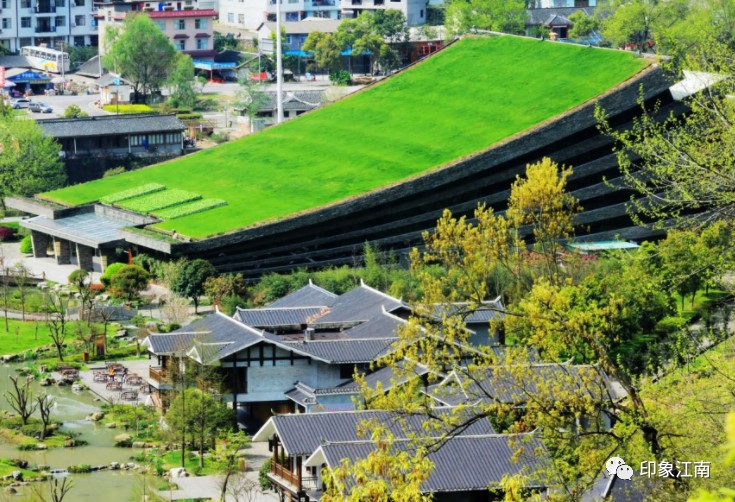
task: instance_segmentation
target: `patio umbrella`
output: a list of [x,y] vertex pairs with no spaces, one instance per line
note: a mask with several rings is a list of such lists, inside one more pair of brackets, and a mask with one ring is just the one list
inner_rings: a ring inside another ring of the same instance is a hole
[[51,83],[56,84],[62,84],[66,82],[65,78],[60,76],[58,76],[51,79]]
[[10,81],[6,81],[4,85],[5,88],[14,87],[16,86],[16,84]]

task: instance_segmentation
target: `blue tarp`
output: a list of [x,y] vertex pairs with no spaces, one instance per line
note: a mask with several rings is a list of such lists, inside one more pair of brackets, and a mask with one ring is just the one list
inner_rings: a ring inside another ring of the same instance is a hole
[[49,81],[50,77],[31,71],[26,71],[22,73],[8,78],[9,81],[23,83],[21,82],[40,81]]
[[[312,52],[308,52],[301,50],[298,51],[294,50],[287,50],[289,51],[284,51],[284,55],[290,56],[307,57],[313,57],[314,53]],[[340,52],[341,56],[349,56],[353,55],[351,47],[348,49]],[[371,55],[371,51],[364,51],[359,55]]]
[[211,71],[213,70],[228,69],[232,69],[236,68],[237,64],[233,62],[215,62],[195,60],[193,62],[196,69]]

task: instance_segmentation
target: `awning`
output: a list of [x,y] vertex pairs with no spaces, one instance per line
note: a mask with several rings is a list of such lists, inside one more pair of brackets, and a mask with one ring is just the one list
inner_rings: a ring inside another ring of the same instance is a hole
[[188,35],[184,34],[177,34],[172,38],[177,39],[186,39],[190,38]]
[[211,71],[211,70],[228,69],[233,69],[237,67],[237,64],[233,62],[212,62],[208,61],[194,60],[193,62],[196,69]]
[[298,51],[294,50],[290,50],[283,52],[286,56],[307,57],[311,57],[315,54],[312,52],[308,52],[301,50]]
[[15,76],[9,77],[7,79],[15,83],[45,84],[49,83],[51,79],[43,74],[39,74],[35,72],[31,71],[24,71],[24,72]]
[[199,33],[195,35],[195,38],[199,39],[202,38],[211,38],[211,35],[206,33]]

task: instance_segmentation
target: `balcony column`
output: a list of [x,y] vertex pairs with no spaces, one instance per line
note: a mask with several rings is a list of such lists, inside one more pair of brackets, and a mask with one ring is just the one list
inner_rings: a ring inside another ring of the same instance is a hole
[[93,263],[94,249],[88,246],[77,244],[76,246],[76,250],[79,268],[86,271],[91,272],[93,271]]
[[41,232],[32,229],[31,234],[31,238],[33,251],[33,255],[35,258],[46,257],[48,248],[50,241],[50,236]]
[[303,457],[299,456],[296,461],[297,476],[298,484],[298,491],[302,491],[303,488],[302,483],[302,458]]
[[71,249],[70,242],[67,240],[54,237],[54,251],[56,259],[57,264],[61,265],[64,264],[71,264]]

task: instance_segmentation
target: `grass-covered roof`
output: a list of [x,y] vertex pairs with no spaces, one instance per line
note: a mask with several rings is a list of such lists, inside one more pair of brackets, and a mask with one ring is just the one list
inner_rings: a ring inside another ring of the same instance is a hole
[[412,68],[348,98],[255,135],[159,165],[43,194],[44,198],[70,205],[94,202],[104,196],[152,183],[226,201],[226,205],[159,223],[154,226],[198,239],[242,228],[344,199],[426,172],[461,157],[486,148],[503,139],[530,128],[600,94],[639,72],[648,63],[628,53],[506,36],[464,39]]

